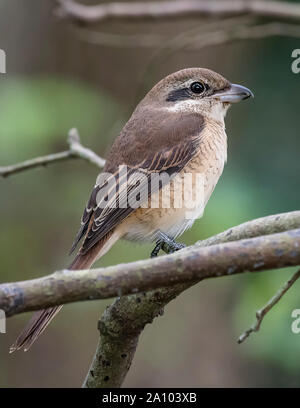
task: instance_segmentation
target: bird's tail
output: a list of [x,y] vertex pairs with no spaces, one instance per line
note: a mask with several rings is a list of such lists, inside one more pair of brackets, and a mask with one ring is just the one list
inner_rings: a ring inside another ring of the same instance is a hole
[[[24,351],[27,351],[37,339],[45,329],[58,312],[60,311],[63,306],[59,304],[59,306],[52,307],[36,312],[25,327],[18,337],[14,343],[10,348],[10,353],[20,349],[24,349]],[[89,269],[95,261],[99,256],[99,250],[101,254],[101,248],[103,249],[108,239],[103,239],[96,245],[92,248],[84,256],[79,253],[71,264],[68,269],[72,270]],[[102,252],[101,257],[106,251]]]

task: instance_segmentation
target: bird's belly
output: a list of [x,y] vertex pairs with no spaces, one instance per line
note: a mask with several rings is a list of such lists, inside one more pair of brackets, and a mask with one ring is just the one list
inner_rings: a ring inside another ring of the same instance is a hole
[[151,209],[147,211],[144,209],[140,209],[132,216],[128,217],[128,221],[126,223],[126,231],[124,238],[131,241],[148,242],[154,242],[158,237],[158,233],[159,231],[163,232],[171,238],[175,238],[183,233],[187,229],[191,227],[195,220],[186,219],[184,211],[177,209],[164,209]]
[[[123,221],[123,238],[133,241],[150,242],[157,240],[159,230],[163,232],[172,238],[176,238],[192,226],[196,219],[202,217],[206,205],[215,187],[219,178],[222,173],[226,156],[217,154],[204,160],[203,155],[196,155],[189,163],[171,182],[171,183],[155,194],[149,199],[147,208],[137,208],[128,218]],[[155,203],[157,208],[153,208],[153,203]],[[187,184],[185,177],[189,178]]]

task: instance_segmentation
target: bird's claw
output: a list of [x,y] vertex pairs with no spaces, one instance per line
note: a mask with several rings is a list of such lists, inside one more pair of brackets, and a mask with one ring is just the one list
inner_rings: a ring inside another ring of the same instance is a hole
[[156,243],[155,247],[151,253],[151,258],[156,257],[157,257],[160,250],[164,250],[167,254],[173,253],[184,248],[186,245],[182,243],[177,243],[176,241],[169,237],[165,234],[161,232],[159,232],[159,238]]

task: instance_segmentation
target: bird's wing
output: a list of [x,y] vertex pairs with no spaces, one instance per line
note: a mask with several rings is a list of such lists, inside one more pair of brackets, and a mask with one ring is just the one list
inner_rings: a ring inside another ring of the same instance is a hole
[[[84,254],[112,230],[131,213],[135,210],[135,206],[130,205],[131,199],[139,195],[141,199],[140,203],[147,201],[149,196],[163,187],[173,177],[180,172],[196,153],[204,126],[202,121],[192,116],[194,123],[194,127],[190,127],[190,117],[189,126],[184,126],[184,119],[179,127],[171,123],[169,132],[173,132],[172,136],[177,144],[168,143],[166,136],[161,138],[160,144],[161,148],[157,151],[151,150],[151,145],[144,153],[144,159],[134,163],[134,155],[130,154],[130,150],[136,148],[137,160],[139,147],[137,140],[128,140],[128,158],[121,156],[119,164],[124,163],[126,167],[108,163],[104,170],[110,169],[109,173],[100,174],[98,181],[93,190],[84,212],[81,223],[81,227],[75,239],[71,252],[75,249],[81,238],[85,236],[80,252]],[[159,175],[166,172],[169,177],[161,177],[159,183],[151,183],[152,178],[155,173]],[[162,135],[166,133],[166,128],[163,124],[160,128]],[[180,139],[178,132],[183,133]]]

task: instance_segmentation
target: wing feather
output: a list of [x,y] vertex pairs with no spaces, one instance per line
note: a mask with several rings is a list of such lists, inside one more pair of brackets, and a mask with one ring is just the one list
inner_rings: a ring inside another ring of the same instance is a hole
[[[127,138],[127,149],[123,154],[128,153],[127,157],[123,157],[122,152],[118,152],[119,158],[115,153],[113,148],[105,170],[109,169],[115,180],[115,188],[111,197],[109,195],[113,190],[106,191],[104,187],[107,186],[106,181],[97,183],[94,188],[85,209],[81,222],[81,226],[78,232],[71,250],[72,252],[85,235],[80,251],[83,255],[136,209],[127,205],[131,194],[136,195],[138,192],[148,199],[150,192],[151,175],[155,173],[161,174],[165,172],[172,178],[185,167],[195,154],[201,140],[201,134],[204,127],[203,120],[200,116],[191,115],[185,120],[181,120],[177,125],[173,123],[171,128],[166,127],[166,122],[161,121],[161,126],[156,129],[161,133],[155,137],[155,142],[160,138],[160,149],[155,147],[151,150],[152,144],[149,144],[149,150],[148,154],[144,152],[141,159],[140,139],[136,139],[136,133],[130,129],[131,134],[127,135],[125,127],[119,138],[119,144]],[[128,180],[140,180],[140,173],[146,176],[138,187],[135,183],[128,184]],[[118,165],[123,162],[127,167],[127,174],[123,175]],[[151,138],[150,129],[144,129],[144,135]],[[165,185],[163,181],[157,187],[157,191]],[[151,183],[151,194],[155,192]],[[117,159],[113,160],[115,155]]]

